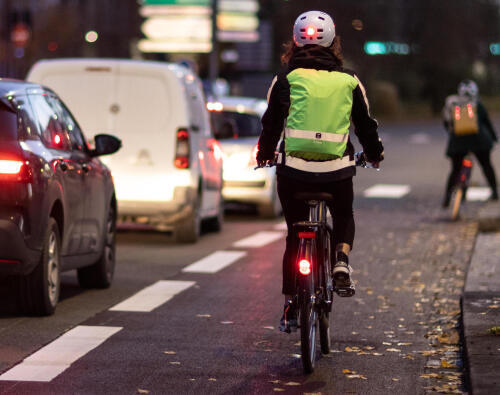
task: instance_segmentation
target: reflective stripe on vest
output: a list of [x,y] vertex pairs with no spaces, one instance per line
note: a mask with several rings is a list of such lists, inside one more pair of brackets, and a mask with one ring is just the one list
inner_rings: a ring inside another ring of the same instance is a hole
[[353,97],[352,92],[358,85],[358,81],[349,74],[341,72],[299,68],[286,75],[290,85],[290,105],[285,134],[285,151],[287,156],[297,157],[312,160],[329,160],[342,157],[347,145]]
[[284,164],[288,167],[303,171],[318,173],[324,173],[331,172],[343,169],[351,166],[355,166],[355,160],[350,160],[349,156],[337,159],[324,161],[320,162],[310,161],[295,157],[290,156],[286,156],[284,160],[281,152],[278,157],[278,163]]

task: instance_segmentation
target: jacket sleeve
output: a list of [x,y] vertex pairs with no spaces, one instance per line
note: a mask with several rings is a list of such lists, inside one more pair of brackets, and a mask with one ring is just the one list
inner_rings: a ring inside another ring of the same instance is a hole
[[273,81],[268,94],[268,107],[262,118],[262,131],[258,143],[258,147],[257,160],[274,160],[276,147],[280,139],[288,113],[290,98],[290,89],[286,76],[279,74]]
[[493,140],[497,143],[498,139],[492,124],[488,115],[488,113],[486,109],[482,103],[478,101],[477,105],[479,122],[483,124],[488,130]]
[[384,157],[384,149],[377,131],[378,124],[376,120],[371,117],[369,111],[369,106],[364,87],[357,77],[353,76],[358,80],[358,86],[353,90],[352,120],[355,127],[355,133],[357,136],[369,161],[376,162],[382,161]]

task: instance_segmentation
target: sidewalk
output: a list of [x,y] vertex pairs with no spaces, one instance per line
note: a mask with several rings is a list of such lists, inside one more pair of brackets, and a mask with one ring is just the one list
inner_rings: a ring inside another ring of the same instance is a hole
[[[473,395],[488,395],[500,393],[500,205],[496,203],[489,203],[479,213],[480,230],[492,232],[478,234],[474,251],[467,275],[465,289],[462,298],[462,313],[465,348],[469,378],[469,389]],[[498,327],[498,334],[492,333],[494,327]]]

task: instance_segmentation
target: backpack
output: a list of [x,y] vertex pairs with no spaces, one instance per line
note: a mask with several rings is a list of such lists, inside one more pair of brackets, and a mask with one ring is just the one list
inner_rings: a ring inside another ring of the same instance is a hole
[[451,109],[452,113],[451,116],[453,124],[453,130],[455,135],[460,136],[475,134],[479,132],[478,120],[477,115],[477,105],[475,102],[468,100],[470,101],[464,101],[452,103],[452,107]]

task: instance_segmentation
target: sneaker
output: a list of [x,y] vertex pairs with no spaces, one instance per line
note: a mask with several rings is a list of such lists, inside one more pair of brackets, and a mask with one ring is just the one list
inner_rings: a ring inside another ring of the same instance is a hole
[[351,275],[352,269],[348,263],[342,261],[338,261],[335,265],[333,271],[333,277],[335,281],[336,286],[342,288],[351,286]]
[[289,333],[297,331],[298,325],[297,317],[297,313],[294,302],[290,300],[289,302],[284,305],[284,312],[282,317],[280,321],[280,325],[279,327],[280,331],[284,332]]

